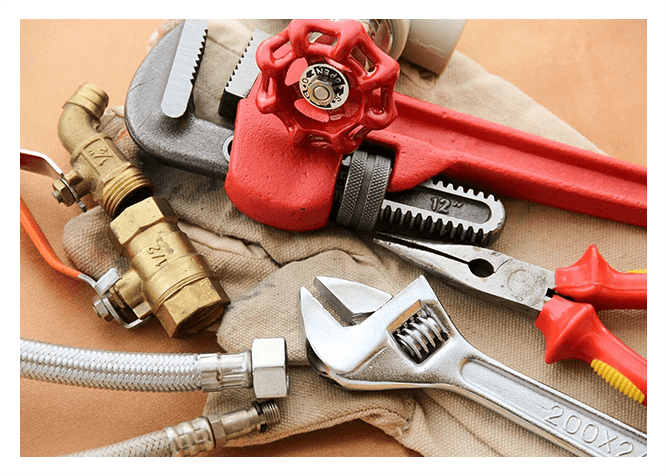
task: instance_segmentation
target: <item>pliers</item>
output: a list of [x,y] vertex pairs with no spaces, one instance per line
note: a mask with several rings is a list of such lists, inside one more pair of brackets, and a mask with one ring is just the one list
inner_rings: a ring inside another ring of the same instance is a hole
[[577,359],[586,362],[612,386],[634,400],[647,406],[647,360],[620,341],[601,322],[596,311],[610,309],[647,309],[647,272],[621,273],[612,268],[603,258],[595,245],[590,245],[580,260],[573,265],[553,272],[492,250],[466,245],[444,244],[418,239],[411,239],[384,234],[375,238],[374,242],[386,248],[406,260],[442,279],[446,284],[489,301],[498,303],[536,318],[536,325],[544,335],[546,340],[545,361],[549,364],[565,359]]

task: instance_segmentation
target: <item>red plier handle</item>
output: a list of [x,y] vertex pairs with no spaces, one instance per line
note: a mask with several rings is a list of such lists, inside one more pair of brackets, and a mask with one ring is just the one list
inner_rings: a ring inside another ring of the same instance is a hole
[[601,256],[595,246],[591,245],[581,259],[570,267],[557,269],[555,291],[559,294],[575,300],[571,301],[557,295],[545,304],[536,322],[536,326],[542,331],[546,339],[546,362],[551,363],[565,359],[577,359],[585,361],[610,384],[631,398],[647,406],[647,361],[615,337],[600,321],[596,310],[611,309],[647,309],[647,273],[621,273],[613,269]]

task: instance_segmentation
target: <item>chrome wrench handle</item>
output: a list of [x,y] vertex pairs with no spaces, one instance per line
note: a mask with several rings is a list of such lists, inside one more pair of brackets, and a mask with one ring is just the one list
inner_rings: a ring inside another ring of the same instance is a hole
[[564,394],[502,365],[474,348],[460,333],[425,278],[421,276],[395,296],[365,285],[336,278],[318,277],[315,283],[332,307],[338,311],[341,320],[357,324],[342,326],[307,289],[302,288],[299,296],[302,328],[307,341],[307,356],[314,370],[351,390],[436,389],[454,391],[483,405],[521,426],[579,456],[628,456],[639,457],[647,455],[647,435]]
[[456,385],[452,389],[494,410],[518,424],[579,456],[646,456],[648,436],[570,397],[513,370],[486,356],[470,346],[470,352],[461,361]]

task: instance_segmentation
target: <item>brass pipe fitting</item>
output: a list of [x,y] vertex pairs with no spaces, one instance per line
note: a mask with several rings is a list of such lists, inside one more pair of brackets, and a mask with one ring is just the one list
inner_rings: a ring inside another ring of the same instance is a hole
[[229,300],[220,283],[218,277],[209,267],[203,257],[195,251],[188,237],[179,229],[177,216],[165,198],[150,197],[125,209],[110,225],[112,241],[119,252],[129,258],[131,267],[110,290],[109,297],[115,308],[133,313],[138,319],[144,319],[151,313],[156,316],[171,337],[183,337],[202,331],[221,317]]
[[91,193],[94,200],[99,204],[114,218],[130,205],[152,195],[153,185],[141,170],[131,164],[108,136],[98,132],[96,127],[108,103],[108,96],[102,89],[91,83],[84,83],[66,103],[59,121],[58,131],[61,143],[70,153],[72,170],[65,175],[65,180],[78,196],[74,196],[71,191],[61,179],[53,182],[54,196],[60,202],[70,207],[80,197]]

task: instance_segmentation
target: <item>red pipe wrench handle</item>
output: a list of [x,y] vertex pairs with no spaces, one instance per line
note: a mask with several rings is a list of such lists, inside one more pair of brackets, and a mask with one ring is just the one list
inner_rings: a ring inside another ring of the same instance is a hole
[[396,153],[388,190],[399,191],[412,188],[427,179],[441,173],[456,180],[485,187],[494,194],[517,198],[603,218],[647,227],[647,168],[557,142],[397,93],[394,93],[398,116],[387,128],[370,132],[366,140],[392,149]]
[[632,399],[647,406],[647,360],[639,355],[614,336],[600,321],[592,305],[572,302],[555,295],[544,307],[536,321],[536,325],[544,334],[546,341],[545,360],[548,364],[567,359],[576,359],[584,361],[591,365],[593,369],[611,385]]
[[615,309],[647,309],[647,272],[631,273],[621,273],[612,268],[603,258],[595,245],[590,245],[579,261],[570,267],[557,269],[555,273],[555,291],[559,294],[572,298],[576,301],[590,303],[598,310]]

